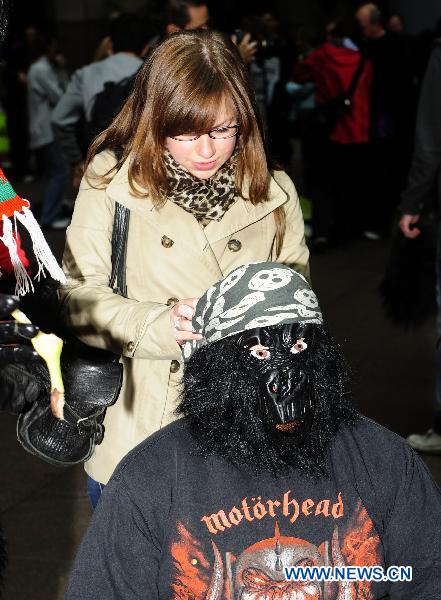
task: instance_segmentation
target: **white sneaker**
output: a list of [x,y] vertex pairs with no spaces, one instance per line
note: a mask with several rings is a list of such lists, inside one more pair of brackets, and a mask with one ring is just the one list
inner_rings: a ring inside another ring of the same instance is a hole
[[407,441],[412,448],[420,452],[424,452],[434,454],[441,454],[441,434],[436,433],[433,429],[429,429],[425,434],[412,434],[407,437]]
[[52,222],[48,227],[55,230],[65,229],[69,226],[71,219],[68,217],[64,217],[66,218],[61,218]]
[[377,232],[372,230],[365,230],[367,231],[363,231],[363,236],[367,239],[371,241],[377,241],[381,239],[381,235]]

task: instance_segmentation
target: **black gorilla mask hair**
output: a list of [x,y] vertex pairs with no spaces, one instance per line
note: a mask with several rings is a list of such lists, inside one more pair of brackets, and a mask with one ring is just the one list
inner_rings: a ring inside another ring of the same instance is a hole
[[[311,324],[304,326],[296,324],[290,327],[290,337],[303,341],[298,347],[299,352],[289,352],[287,345],[286,326],[282,325],[244,332],[201,347],[192,356],[186,366],[183,378],[183,389],[177,414],[189,417],[192,434],[203,456],[221,456],[237,465],[244,465],[256,472],[269,471],[276,475],[292,466],[313,477],[327,474],[325,450],[342,422],[354,422],[356,414],[348,398],[349,373],[346,363],[337,345],[322,325]],[[267,351],[273,351],[276,359],[283,352],[282,371],[290,368],[299,378],[290,386],[300,391],[292,407],[294,419],[290,419],[289,409],[280,417],[279,411],[270,406],[277,399],[269,395],[264,401],[261,387],[270,384],[271,363],[251,354],[262,351],[254,346],[256,331],[259,336],[259,343],[277,339],[280,343]],[[295,421],[294,426],[285,431],[275,428],[284,422]],[[306,402],[310,402],[311,410],[306,409],[303,414]],[[301,418],[304,422],[297,432]]]

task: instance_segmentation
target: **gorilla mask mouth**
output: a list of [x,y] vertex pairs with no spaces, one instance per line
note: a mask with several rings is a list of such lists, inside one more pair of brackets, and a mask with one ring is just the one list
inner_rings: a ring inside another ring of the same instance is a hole
[[280,423],[275,425],[275,428],[279,431],[285,434],[290,434],[294,432],[301,424],[301,422],[298,418],[293,420],[285,423]]

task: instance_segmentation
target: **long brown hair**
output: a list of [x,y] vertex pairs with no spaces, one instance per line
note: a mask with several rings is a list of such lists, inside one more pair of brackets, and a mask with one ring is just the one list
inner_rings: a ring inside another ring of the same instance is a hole
[[[212,30],[184,31],[168,35],[149,55],[136,76],[133,90],[120,112],[108,128],[95,139],[90,147],[87,159],[88,164],[101,149],[121,149],[118,162],[103,178],[103,183],[108,183],[117,169],[130,156],[128,179],[131,193],[140,198],[150,196],[157,208],[163,203],[168,191],[168,181],[164,155],[165,137],[191,132],[197,134],[204,133],[215,125],[219,108],[224,101],[232,101],[240,129],[236,152],[236,189],[240,195],[244,194],[243,186],[244,178],[248,183],[246,197],[253,205],[268,200],[268,165],[263,139],[263,131],[245,66],[236,47],[227,36]],[[276,254],[280,252],[284,230],[284,210],[276,210]]]

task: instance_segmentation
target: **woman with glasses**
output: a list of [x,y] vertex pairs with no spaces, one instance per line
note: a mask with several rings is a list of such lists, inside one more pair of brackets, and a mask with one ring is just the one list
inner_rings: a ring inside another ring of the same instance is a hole
[[[110,126],[90,146],[87,171],[81,185],[67,239],[64,261],[68,282],[62,292],[68,324],[84,343],[121,354],[125,380],[117,403],[106,411],[104,439],[86,464],[90,494],[94,504],[119,460],[140,441],[173,420],[182,367],[180,344],[201,337],[193,333],[191,322],[198,295],[238,266],[251,261],[278,260],[308,276],[308,256],[299,201],[292,182],[283,171],[269,171],[260,124],[246,69],[234,44],[218,32],[203,30],[178,32],[165,38],[150,54],[138,73],[131,96]],[[109,286],[112,232],[116,202],[129,209],[130,216],[126,250],[127,297],[117,296]]]

